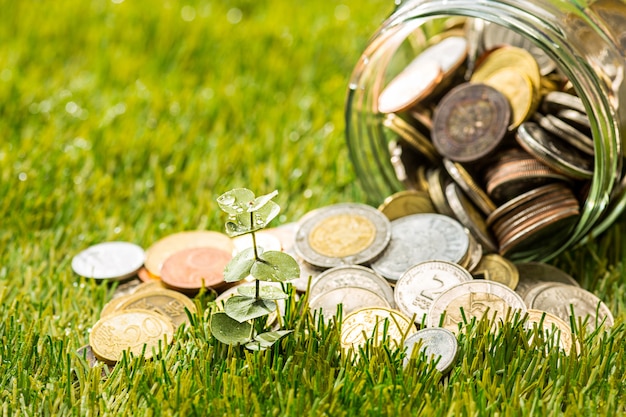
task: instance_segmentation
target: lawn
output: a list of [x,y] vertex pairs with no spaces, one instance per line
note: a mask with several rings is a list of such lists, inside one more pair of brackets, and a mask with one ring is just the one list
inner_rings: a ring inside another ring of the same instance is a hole
[[513,322],[494,335],[485,321],[469,323],[460,336],[460,358],[450,375],[441,376],[430,363],[418,361],[403,369],[401,352],[387,347],[366,346],[357,357],[341,355],[337,328],[300,313],[304,302],[291,299],[286,320],[296,331],[267,352],[224,347],[211,336],[206,312],[212,297],[208,292],[194,301],[201,310],[188,332],[178,332],[174,343],[153,360],[129,357],[110,370],[101,365],[91,369],[76,351],[88,342],[89,331],[116,287],[77,277],[69,266],[74,255],[91,244],[114,240],[132,241],[146,248],[161,237],[183,230],[223,230],[224,216],[214,200],[227,189],[245,186],[262,195],[276,189],[282,211],[275,224],[294,222],[311,209],[338,202],[367,202],[350,163],[344,139],[343,109],[349,75],[368,39],[393,8],[392,1],[365,0],[291,2],[283,0],[194,1],[96,0],[24,1],[0,0],[0,397],[2,415],[330,415],[527,415],[531,414],[610,415],[626,412],[625,299],[623,219],[594,241],[567,251],[553,261],[606,302],[617,319],[609,333],[579,334],[579,351],[568,355],[529,341],[519,322]]

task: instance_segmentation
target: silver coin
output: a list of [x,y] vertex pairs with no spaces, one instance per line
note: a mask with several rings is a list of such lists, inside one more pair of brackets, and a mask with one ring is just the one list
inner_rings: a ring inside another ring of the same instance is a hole
[[581,132],[560,119],[552,115],[542,115],[536,112],[532,119],[536,120],[541,127],[553,135],[556,136],[588,155],[594,156],[594,146],[592,138]]
[[377,307],[390,308],[389,302],[382,296],[370,290],[357,287],[339,287],[320,294],[309,301],[309,307],[312,312],[316,312],[328,321],[337,313],[340,304],[343,317],[357,310],[368,307]]
[[532,289],[532,296],[529,292],[528,301],[529,308],[536,309],[552,313],[566,322],[570,322],[570,315],[573,309],[574,316],[577,321],[580,320],[592,331],[601,325],[608,327],[612,327],[614,323],[614,318],[608,306],[592,293],[582,288],[568,285],[553,283],[543,283]]
[[387,248],[377,260],[371,263],[371,268],[384,277],[392,281],[397,281],[406,270],[412,266],[421,262],[432,260],[441,260],[459,263],[466,256],[469,245],[469,239],[462,225],[457,221],[445,215],[430,213],[419,213],[400,218],[391,222],[391,240]]
[[445,193],[449,205],[459,222],[465,226],[487,252],[497,252],[498,246],[486,224],[483,216],[469,199],[465,195],[457,185],[456,183],[451,183],[446,186]]
[[409,317],[415,317],[415,323],[422,323],[430,308],[434,299],[446,290],[462,282],[471,281],[473,278],[469,272],[457,264],[445,261],[426,261],[413,266],[406,271],[402,275],[395,285],[394,292],[395,301],[399,310]]
[[559,119],[571,126],[586,133],[590,133],[591,126],[589,118],[586,114],[575,110],[569,109],[563,109],[556,112],[555,116]]
[[519,127],[517,131],[516,138],[522,148],[553,169],[563,174],[575,179],[589,179],[593,177],[593,158],[568,145],[561,140],[557,139],[534,122],[524,122]]
[[497,282],[478,280],[472,280],[455,285],[442,293],[433,301],[427,317],[427,327],[439,327],[441,322],[441,326],[453,332],[458,331],[458,325],[464,321],[472,318],[481,319],[486,313],[491,320],[493,316],[495,325],[507,319],[507,314],[517,312],[521,315],[526,314],[527,308],[520,296],[505,285]]
[[543,49],[524,36],[514,31],[502,26],[492,23],[488,23],[483,30],[483,44],[486,51],[504,45],[509,45],[518,47],[527,50],[536,60],[540,70],[541,75],[545,76],[550,73],[556,68],[556,64],[546,53]]
[[571,276],[557,267],[541,262],[527,262],[525,263],[518,263],[516,264],[519,274],[519,280],[515,290],[525,301],[528,293],[531,289],[539,284],[547,282],[561,283],[578,287],[581,285]]
[[139,246],[133,243],[118,241],[113,241],[94,245],[82,251],[73,257],[71,265],[74,272],[79,275],[84,277],[105,280],[122,280],[130,277],[136,274],[143,264],[145,259],[145,251]]
[[295,238],[295,251],[303,260],[317,267],[326,268],[343,265],[364,264],[377,257],[386,247],[390,240],[390,223],[386,216],[376,209],[368,205],[356,203],[343,203],[317,209],[312,213],[304,217],[299,224]]
[[541,108],[542,111],[547,114],[554,114],[560,110],[567,109],[575,110],[582,113],[587,114],[585,107],[580,97],[567,93],[558,91],[550,91],[543,98]]
[[368,267],[356,265],[349,265],[331,268],[318,275],[312,282],[309,291],[309,297],[312,299],[321,294],[337,288],[354,287],[367,289],[380,295],[387,300],[392,308],[395,308],[394,291],[388,281]]
[[436,361],[435,369],[444,374],[448,373],[454,365],[458,355],[458,342],[455,335],[447,329],[435,327],[422,329],[411,335],[405,340],[404,345],[407,351],[404,360],[404,366],[407,366],[412,355],[416,345],[421,345],[420,351],[424,353],[426,357]]

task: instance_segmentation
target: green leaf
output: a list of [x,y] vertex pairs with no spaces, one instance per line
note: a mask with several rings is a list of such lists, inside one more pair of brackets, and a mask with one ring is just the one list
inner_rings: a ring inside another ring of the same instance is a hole
[[249,233],[255,230],[252,226],[250,213],[245,212],[235,215],[230,216],[225,225],[226,232],[230,237],[234,237],[248,233]]
[[225,312],[216,312],[211,315],[210,325],[212,334],[214,335],[216,339],[223,343],[231,345],[242,344],[247,343],[251,338],[253,327],[251,323],[247,322],[240,322],[230,317]]
[[246,344],[245,347],[251,350],[261,350],[266,349],[270,347],[279,340],[293,331],[294,330],[279,330],[259,334],[251,341]]
[[241,280],[250,275],[251,269],[255,262],[254,252],[254,248],[248,248],[237,254],[226,266],[223,271],[225,282],[236,282]]
[[256,198],[249,206],[247,210],[249,212],[254,212],[260,209],[266,205],[270,200],[278,194],[278,190],[274,190],[273,192]]
[[[259,297],[266,300],[276,300],[288,298],[288,294],[286,293],[279,287],[272,285],[264,284],[266,285],[261,284]],[[255,297],[256,292],[255,286],[241,286],[237,289],[240,295],[250,297]]]
[[264,281],[281,282],[297,278],[300,276],[300,268],[297,262],[288,254],[278,251],[268,251],[259,256],[261,260],[254,263],[250,272],[253,277],[259,280]]
[[255,230],[263,228],[273,220],[280,212],[280,206],[272,201],[267,201],[263,206],[254,212],[254,225]]
[[276,305],[274,301],[261,299],[257,300],[253,297],[248,297],[239,295],[235,295],[227,299],[224,305],[224,310],[228,316],[240,322],[242,322],[266,315],[276,310]]
[[235,215],[246,212],[248,210],[250,203],[254,201],[255,197],[253,192],[245,188],[237,188],[226,192],[219,196],[217,199],[218,204],[223,211],[231,215]]

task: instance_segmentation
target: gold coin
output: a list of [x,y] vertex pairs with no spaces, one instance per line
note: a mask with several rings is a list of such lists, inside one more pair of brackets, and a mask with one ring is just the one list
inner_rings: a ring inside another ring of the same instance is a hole
[[553,331],[557,330],[559,331],[553,334],[558,338],[559,347],[564,350],[566,354],[569,354],[572,344],[572,332],[571,328],[564,320],[553,314],[548,312],[534,309],[528,309],[527,313],[528,315],[526,323],[526,327],[532,329],[534,325],[541,326],[543,331],[544,337],[551,335]]
[[393,194],[385,199],[385,200],[378,208],[390,221],[402,217],[412,214],[421,213],[434,213],[436,212],[427,192],[414,190],[405,190]]
[[152,311],[132,309],[115,313],[100,319],[93,327],[89,336],[89,341],[93,351],[97,358],[110,363],[119,361],[125,351],[129,351],[133,356],[143,354],[145,358],[152,358],[155,349],[162,347],[163,342],[168,343],[173,339],[174,328],[171,322],[165,317]]
[[375,344],[379,344],[383,341],[385,322],[387,319],[386,336],[398,347],[402,347],[405,337],[417,331],[411,319],[407,317],[399,311],[382,307],[367,307],[355,311],[345,317],[342,322],[341,327],[341,344],[342,348],[347,349],[352,348],[356,349],[364,344],[370,339],[374,339]]
[[325,256],[340,258],[353,255],[363,251],[373,243],[376,235],[376,227],[367,217],[353,214],[338,214],[321,220],[311,231],[309,237],[309,243],[312,249]]
[[512,262],[500,255],[496,254],[488,254],[483,256],[480,262],[472,272],[474,276],[483,276],[485,280],[499,282],[514,290],[516,288],[519,281],[519,273],[516,266]]
[[213,231],[186,231],[167,236],[159,240],[149,247],[146,253],[145,268],[154,276],[160,277],[163,264],[168,257],[175,253],[185,249],[204,247],[217,248],[232,253],[234,246],[231,239],[227,235]]
[[533,86],[529,76],[513,68],[504,68],[488,75],[486,79],[482,80],[483,83],[489,85],[502,93],[508,99],[512,112],[510,130],[517,128],[522,122],[528,119],[538,101],[534,94]]
[[533,86],[533,90],[535,97],[540,89],[541,83],[541,74],[536,60],[529,52],[524,49],[512,46],[502,46],[488,53],[478,65],[471,78],[471,82],[480,82],[487,79],[494,73],[508,67],[516,70],[528,76]]
[[196,311],[196,307],[190,298],[178,292],[165,289],[162,290],[158,289],[137,293],[132,295],[121,303],[117,308],[120,311],[132,309],[142,309],[156,312],[169,319],[176,328],[185,323],[190,323],[185,310],[186,308],[193,315]]
[[383,121],[383,125],[391,130],[395,133],[402,139],[412,148],[420,154],[427,158],[432,164],[438,164],[440,159],[436,150],[431,141],[417,129],[401,118],[392,113],[387,115]]

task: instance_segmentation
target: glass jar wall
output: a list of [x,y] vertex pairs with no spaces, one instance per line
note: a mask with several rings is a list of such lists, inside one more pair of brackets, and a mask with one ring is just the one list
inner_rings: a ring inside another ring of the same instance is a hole
[[[501,253],[518,260],[547,259],[586,237],[595,235],[609,226],[622,211],[626,201],[623,168],[623,139],[626,119],[624,75],[626,40],[626,4],[622,1],[604,0],[583,4],[579,1],[416,0],[402,3],[374,34],[355,67],[350,81],[346,106],[346,134],[350,155],[357,174],[371,202],[377,204],[392,193],[406,189],[424,190],[433,177],[440,178],[442,187],[458,180],[449,172],[458,168],[494,203],[492,210],[481,213],[489,223],[490,212],[497,211],[490,224],[499,241]],[[485,84],[496,89],[508,99],[511,114],[502,143],[488,144],[493,132],[477,132],[470,119],[464,126],[462,122],[482,108],[474,103],[458,115],[443,104],[456,101],[448,97],[458,87],[467,84]],[[543,122],[566,123],[570,128],[579,122],[567,118],[568,103],[560,107],[558,94],[547,95],[554,91],[572,96],[582,105],[575,117],[587,115],[578,131],[588,138],[589,144],[573,143],[586,159],[569,158],[571,144],[557,138],[558,131],[538,132]],[[575,213],[570,200],[567,215],[554,213],[556,194],[546,197],[554,205],[531,206],[523,195],[552,183],[563,184],[574,194],[577,202]],[[523,187],[497,168],[529,151],[542,166],[541,176],[525,162],[515,162],[528,171]],[[514,57],[526,53],[533,57],[539,70],[536,83],[532,73],[520,73],[521,63]],[[458,129],[467,131],[470,124],[477,139],[446,147]],[[459,151],[484,147],[475,160],[467,159]],[[454,47],[455,40],[465,47],[461,61],[454,62],[462,47]],[[531,99],[523,101],[529,86]],[[528,215],[542,212],[532,221]],[[512,215],[504,219],[502,212]]]

